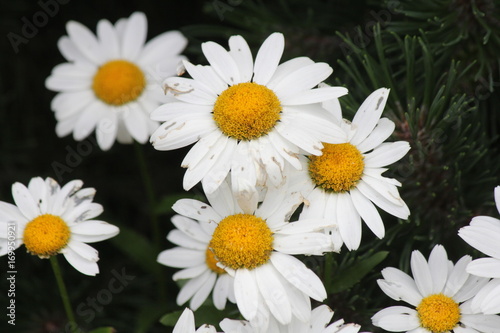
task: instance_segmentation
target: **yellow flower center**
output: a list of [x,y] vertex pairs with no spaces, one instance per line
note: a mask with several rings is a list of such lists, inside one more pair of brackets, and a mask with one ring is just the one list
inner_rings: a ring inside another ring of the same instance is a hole
[[435,333],[440,333],[452,330],[458,323],[460,319],[460,312],[459,305],[451,298],[442,294],[434,294],[424,298],[416,309],[423,328]]
[[214,253],[213,252],[210,248],[207,248],[206,253],[206,263],[210,270],[211,270],[215,273],[219,274],[223,274],[227,272],[223,269],[217,266],[218,261],[215,257]]
[[264,220],[253,215],[245,214],[235,214],[227,217],[220,221],[213,234],[209,247],[213,252],[216,258],[224,265],[233,269],[238,269],[243,268],[252,269],[264,264],[269,260],[272,250],[273,237],[271,231]]
[[70,238],[70,230],[66,223],[58,216],[49,214],[45,214],[37,217],[28,223],[25,228],[23,236],[23,240],[28,252],[41,258],[48,258],[56,254],[67,245]]
[[250,82],[246,82],[231,86],[220,94],[215,103],[213,110],[213,118],[219,128],[226,136],[234,138],[238,140],[250,140],[258,138],[269,133],[280,119],[281,104],[274,92],[265,86]]
[[138,66],[126,60],[114,60],[106,63],[99,68],[93,79],[93,83],[92,88],[97,97],[108,104],[117,106],[122,105],[135,100],[141,95],[146,85],[146,80],[144,74]]
[[348,191],[356,186],[363,173],[364,167],[363,156],[355,146],[349,143],[337,144],[332,144],[324,143],[323,154],[320,156],[310,156],[309,167],[309,173],[311,178],[316,185],[327,191],[341,192]]

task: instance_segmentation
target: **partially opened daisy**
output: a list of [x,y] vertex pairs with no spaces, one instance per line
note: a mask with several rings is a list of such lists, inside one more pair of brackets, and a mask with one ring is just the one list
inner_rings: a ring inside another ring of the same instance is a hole
[[[214,230],[217,226],[216,222],[221,218],[211,207],[200,201],[189,199],[181,199],[174,204],[172,208],[176,212],[184,215],[174,215],[170,221],[178,228],[169,232],[167,239],[178,246],[174,248],[166,250],[160,253],[157,259],[159,263],[168,266],[183,269],[173,274],[173,281],[189,279],[182,287],[177,297],[177,304],[181,305],[190,300],[189,307],[196,311],[212,292],[213,304],[219,310],[225,309],[227,299],[235,303],[233,279],[225,270],[219,267],[213,253],[208,247]],[[197,210],[206,214],[196,215]],[[197,220],[192,219],[194,213]]]
[[419,251],[413,251],[411,258],[411,267],[413,278],[398,269],[390,267],[382,270],[383,279],[377,281],[380,287],[387,295],[395,300],[409,303],[413,307],[401,306],[394,306],[383,309],[372,317],[373,324],[391,332],[434,333],[499,332],[500,328],[500,316],[486,315],[476,310],[471,307],[471,300],[488,281],[487,279],[468,274],[465,269],[471,258],[465,255],[455,264],[448,260],[446,250],[440,245],[436,245],[432,251],[427,262]]
[[20,183],[15,183],[12,187],[12,194],[16,205],[0,201],[0,255],[4,255],[9,251],[8,242],[14,241],[7,233],[14,225],[15,231],[15,249],[24,244],[28,253],[45,259],[61,253],[74,268],[86,275],[95,275],[100,271],[97,263],[99,259],[97,251],[85,243],[97,242],[113,237],[119,233],[119,229],[115,226],[99,220],[94,220],[103,210],[101,205],[92,202],[95,192],[93,188],[82,188],[83,182],[79,180],[74,180],[68,183],[61,188],[57,182],[51,178],[44,179],[37,177],[31,179],[27,187]]
[[409,216],[409,209],[398,193],[397,186],[402,186],[397,180],[381,176],[388,169],[384,167],[401,159],[410,149],[408,142],[403,141],[383,143],[394,132],[395,124],[387,118],[380,118],[389,94],[389,89],[381,88],[372,93],[362,104],[351,122],[342,119],[340,105],[336,99],[324,103],[325,108],[330,112],[330,116],[340,125],[348,138],[347,142],[338,144],[325,143],[320,156],[301,157],[302,171],[294,172],[294,182],[303,184],[302,191],[306,199],[306,204],[301,214],[302,218],[325,218],[335,222],[337,228],[331,231],[336,239],[339,233],[348,250],[358,249],[361,239],[362,219],[378,238],[383,238],[385,233],[384,225],[376,206],[397,217],[405,219]]
[[196,330],[194,315],[191,309],[185,308],[183,312],[179,318],[172,332],[173,333],[217,333],[216,328],[211,325],[204,324]]
[[[280,323],[289,324],[294,316],[303,322],[310,319],[310,298],[320,301],[326,298],[326,292],[321,280],[299,260],[292,256],[296,254],[320,255],[329,250],[331,245],[329,239],[324,233],[315,231],[326,226],[326,222],[318,220],[287,222],[301,201],[301,196],[297,193],[291,194],[281,189],[269,188],[262,202],[258,204],[258,195],[254,187],[249,186],[247,190],[234,194],[228,182],[223,182],[217,190],[207,195],[211,206],[190,200],[182,200],[176,204],[176,211],[187,218],[178,218],[175,222],[178,231],[175,238],[178,244],[195,244],[192,238],[196,238],[199,243],[204,245],[208,242],[208,248],[213,254],[218,266],[234,278],[234,294],[236,303],[244,318],[265,327],[272,315]],[[206,260],[206,249],[200,246],[198,250],[189,252],[185,249],[170,253],[169,264],[177,263],[178,267],[182,261],[193,261],[190,256],[196,257],[200,267]]]
[[281,324],[272,318],[267,328],[256,327],[249,322],[238,320],[224,319],[220,324],[221,329],[226,333],[356,333],[360,331],[360,326],[356,324],[345,324],[343,319],[338,320],[330,324],[331,319],[334,313],[327,305],[321,305],[312,310],[309,321],[303,322],[294,317],[289,324],[285,325]]
[[207,192],[213,192],[224,180],[231,170],[232,185],[238,188],[240,179],[253,186],[263,183],[268,179],[276,186],[284,180],[283,170],[286,163],[290,163],[296,168],[301,168],[297,155],[301,149],[309,154],[321,155],[322,142],[337,143],[345,142],[347,135],[325,117],[326,112],[320,107],[320,102],[347,94],[347,89],[340,87],[330,87],[314,88],[332,73],[332,68],[327,63],[316,63],[306,57],[295,58],[279,65],[284,48],[284,36],[280,33],[273,33],[261,45],[254,62],[249,46],[241,36],[232,36],[229,40],[229,52],[214,42],[202,43],[202,50],[210,65],[204,66],[183,62],[191,78],[174,77],[164,80],[165,90],[173,95],[179,101],[162,105],[151,114],[152,119],[164,122],[152,135],[151,142],[157,150],[172,150],[195,143],[183,161],[182,166],[187,168],[183,184],[186,191],[202,180]]
[[98,145],[104,150],[109,149],[117,139],[119,143],[130,143],[134,140],[144,144],[159,124],[149,118],[150,112],[167,100],[159,84],[163,79],[176,73],[177,66],[184,57],[178,54],[186,47],[187,39],[178,31],[166,32],[145,43],[147,32],[147,19],[143,13],[135,12],[128,18],[120,19],[114,26],[107,20],[98,21],[96,37],[88,28],[77,22],[69,21],[66,26],[68,35],[61,38],[58,43],[59,49],[68,62],[56,66],[46,81],[46,88],[60,93],[54,97],[51,106],[57,120],[56,132],[58,136],[63,137],[73,132],[74,139],[79,141],[85,139],[95,128]]
[[[486,313],[500,313],[500,219],[487,216],[477,216],[472,219],[469,225],[460,229],[458,235],[474,248],[489,256],[486,258],[474,259],[467,267],[467,272],[478,276],[495,278],[479,296],[475,298],[475,302],[480,309]],[[497,210],[500,214],[500,186],[496,186],[494,190],[495,201]]]

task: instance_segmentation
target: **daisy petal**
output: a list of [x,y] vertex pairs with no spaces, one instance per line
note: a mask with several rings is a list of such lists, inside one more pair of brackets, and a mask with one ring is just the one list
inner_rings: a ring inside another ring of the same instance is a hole
[[472,328],[480,332],[487,332],[492,333],[497,332],[500,326],[500,316],[494,315],[472,314],[462,315],[460,321],[467,327]]
[[126,59],[131,60],[135,60],[138,56],[142,49],[146,39],[147,31],[147,19],[144,13],[138,12],[134,12],[130,17],[127,22],[124,33],[122,39],[122,46],[121,55]]
[[370,229],[378,238],[382,239],[385,235],[385,228],[382,220],[377,210],[370,200],[365,197],[358,189],[354,188],[350,191],[350,195],[355,208],[358,213],[365,222]]
[[316,103],[338,98],[347,94],[348,90],[342,87],[325,87],[323,88],[311,89],[289,97],[283,100],[282,99],[282,103],[288,105],[299,105]]
[[[145,44],[143,49],[137,60],[142,64],[147,65],[151,64],[152,65],[158,63],[160,60],[168,55],[177,55],[183,51],[187,44],[187,40],[185,36],[179,31],[168,31],[157,36],[150,40]],[[173,71],[169,76],[175,74]]]
[[267,84],[275,73],[284,50],[284,38],[283,34],[279,33],[273,33],[264,41],[259,50],[255,59],[254,69],[254,73],[253,82],[263,85]]
[[97,39],[91,31],[86,27],[80,23],[73,21],[69,21],[66,26],[67,31],[70,38],[73,43],[78,50],[83,55],[94,64],[98,64],[102,63],[104,59],[104,55],[102,51],[101,47]]
[[447,268],[448,259],[446,251],[442,245],[436,245],[431,252],[428,261],[430,271],[432,276],[433,286],[433,294],[442,293],[448,278],[448,266]]
[[[327,63],[315,63],[304,67],[303,67],[287,75],[274,89],[278,98],[282,101],[289,99],[298,94],[316,86],[330,76],[333,70]],[[341,89],[339,90],[342,92],[345,90]],[[325,100],[330,99],[332,97],[324,99]]]
[[193,310],[196,310],[203,304],[210,294],[215,284],[217,276],[215,273],[210,273],[207,278],[199,288],[194,294],[191,299],[190,304],[189,302],[190,306]]
[[410,146],[408,142],[404,141],[397,141],[399,142],[383,143],[381,144],[370,153],[364,155],[364,161],[366,166],[372,168],[383,167],[391,164],[399,160],[404,157],[409,150]]
[[158,256],[157,261],[164,265],[177,268],[185,268],[205,264],[205,254],[203,251],[186,249],[178,247],[171,249],[162,251]]
[[15,183],[12,187],[12,194],[14,201],[16,205],[20,211],[28,220],[32,220],[36,217],[40,215],[41,213],[38,207],[38,203],[34,199],[27,187],[20,183]]
[[120,49],[120,45],[118,36],[112,24],[107,20],[100,20],[97,25],[97,36],[100,42],[101,47],[103,51],[105,60],[109,61],[110,60],[119,58]]
[[361,240],[361,219],[359,214],[354,206],[353,202],[349,193],[337,193],[337,221],[342,239],[346,246],[350,250],[354,250],[358,248],[360,244]]
[[215,71],[227,84],[232,86],[241,82],[240,77],[239,70],[237,65],[234,60],[228,52],[220,45],[216,43],[212,42],[206,42],[201,45],[203,53],[208,61]]
[[[94,276],[99,273],[99,268],[97,264],[96,260],[91,260],[87,259],[71,248],[67,247],[64,251],[63,254],[67,261],[76,269],[83,274],[91,276]],[[77,249],[80,250],[82,249]]]
[[492,258],[482,258],[472,261],[467,267],[467,273],[483,277],[496,278],[500,278],[500,259]]
[[369,151],[377,147],[388,138],[393,132],[395,128],[395,123],[387,118],[381,118],[378,122],[376,126],[373,130],[367,137],[367,138],[357,145],[357,149],[362,153]]
[[372,317],[372,321],[374,325],[382,328],[389,331],[394,332],[406,331],[414,329],[420,326],[420,321],[415,310],[402,306],[393,306],[384,309],[378,312]]
[[190,333],[195,332],[196,328],[195,327],[195,323],[193,311],[188,308],[186,308],[181,315],[178,320],[172,332],[175,333]]
[[432,276],[429,265],[424,257],[418,250],[413,250],[411,257],[411,268],[415,282],[419,290],[422,295],[429,295],[433,293],[433,283]]
[[458,235],[470,245],[476,249],[489,256],[496,258],[500,258],[500,247],[497,245],[500,244],[500,221],[490,217],[480,216],[473,218],[469,226],[464,227],[459,230]]
[[352,124],[356,126],[357,130],[352,139],[350,143],[356,146],[365,140],[369,134],[373,131],[380,118],[388,98],[390,90],[386,88],[380,88],[369,95],[358,109],[353,119]]
[[236,300],[240,313],[248,320],[255,318],[258,312],[260,305],[258,301],[258,297],[259,291],[252,272],[245,268],[236,270],[234,284],[234,289]]
[[95,128],[100,119],[107,116],[107,110],[105,106],[102,102],[98,101],[94,101],[81,114],[76,122],[74,131],[73,136],[76,141],[80,141],[86,138]]
[[382,274],[385,280],[378,279],[377,282],[382,290],[390,297],[395,300],[402,300],[414,306],[418,306],[422,299],[422,296],[418,290],[414,280],[407,274],[393,267],[389,267],[382,270]]
[[72,238],[81,242],[89,243],[101,241],[116,236],[119,232],[119,228],[111,224],[105,222],[103,221],[92,220],[79,223],[71,227]]
[[109,113],[106,117],[99,120],[96,127],[96,136],[97,142],[100,148],[104,151],[109,150],[113,144],[117,136],[118,128],[118,119],[116,113]]
[[291,321],[292,315],[291,306],[287,294],[287,292],[276,276],[279,273],[274,269],[272,265],[266,264],[255,269],[255,274],[257,285],[264,300],[274,317],[281,323],[285,325]]
[[240,82],[248,82],[252,79],[253,71],[253,59],[251,51],[247,43],[243,37],[239,36],[231,36],[229,39],[229,46],[230,50],[229,53],[232,57],[238,67],[240,75]]

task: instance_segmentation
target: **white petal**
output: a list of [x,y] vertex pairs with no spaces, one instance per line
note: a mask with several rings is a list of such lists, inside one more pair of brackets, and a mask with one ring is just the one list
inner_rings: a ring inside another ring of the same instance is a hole
[[359,247],[361,240],[361,218],[353,204],[350,194],[346,192],[347,193],[337,193],[337,221],[342,239],[346,246],[350,250],[355,250]]
[[374,325],[382,328],[389,331],[393,332],[406,331],[414,329],[420,326],[420,322],[418,318],[417,313],[415,310],[402,306],[393,306],[384,309],[378,312],[372,317],[372,321]]
[[397,141],[399,142],[383,143],[376,148],[370,153],[364,155],[364,162],[367,167],[383,167],[391,164],[399,160],[406,155],[410,148],[409,142],[404,141]]
[[96,131],[96,137],[99,147],[104,151],[109,150],[113,144],[117,136],[118,128],[118,119],[115,113],[112,112],[107,114],[105,118],[100,119],[97,124]]
[[213,287],[214,287],[217,276],[218,275],[212,272],[208,275],[208,277],[207,278],[192,297],[190,302],[190,306],[193,310],[197,310],[205,301],[208,297],[212,291]]
[[273,33],[264,41],[259,50],[256,57],[254,67],[254,73],[253,82],[263,85],[266,85],[275,73],[284,50],[284,38],[283,34],[279,33]]
[[143,46],[146,39],[147,31],[147,19],[144,13],[138,12],[134,12],[127,21],[124,33],[122,39],[122,49],[121,55],[126,59],[131,60],[135,60],[141,52]]
[[71,40],[68,36],[64,36],[59,39],[57,44],[60,51],[64,58],[70,61],[76,62],[88,65],[95,65],[83,54],[79,50]]
[[97,36],[100,42],[101,47],[103,51],[103,59],[110,60],[119,58],[120,49],[120,45],[118,36],[112,24],[107,20],[100,20],[97,25]]
[[307,233],[303,234],[285,235],[276,234],[274,235],[273,248],[277,251],[288,254],[297,255],[322,255],[331,248],[330,237],[324,233]]
[[29,220],[31,220],[40,215],[40,211],[38,207],[38,203],[35,201],[27,187],[20,183],[16,183],[12,185],[12,195],[15,202],[21,213]]
[[196,266],[186,268],[179,271],[178,271],[172,275],[172,279],[173,281],[177,281],[183,279],[191,279],[199,276],[209,269],[206,264],[201,264],[203,265],[194,265]]
[[201,45],[203,53],[212,67],[215,71],[227,84],[232,86],[241,82],[240,77],[239,70],[237,65],[234,60],[228,52],[220,45],[216,43],[212,42],[206,42]]
[[175,333],[191,333],[195,332],[195,323],[193,311],[188,308],[185,308],[185,309],[178,320],[172,332]]
[[255,318],[261,305],[258,301],[258,297],[259,291],[253,273],[246,268],[236,270],[235,278],[234,283],[234,288],[236,303],[240,312],[245,319],[250,320]]
[[49,76],[45,82],[45,86],[50,90],[54,91],[71,92],[85,90],[89,90],[89,80],[81,78],[67,77],[53,76]]
[[205,203],[197,200],[189,199],[179,199],[171,208],[177,213],[184,216],[200,221],[204,221],[208,222],[217,223],[223,218],[211,207]]
[[177,268],[184,268],[196,266],[200,265],[205,264],[205,251],[193,250],[176,247],[176,248],[165,250],[160,253],[157,258],[157,261],[164,265]]
[[[382,189],[379,188],[376,190],[365,181],[362,179],[357,185],[356,187],[359,191],[376,205],[382,209],[390,214],[403,219],[407,219],[410,213],[408,208],[402,199],[394,196],[393,192],[386,191],[382,194],[378,192]],[[395,200],[399,200],[398,204],[394,203]],[[384,184],[379,181],[375,184]]]
[[171,77],[163,80],[163,85],[164,91],[168,94],[172,94],[176,98],[181,101],[198,105],[206,105],[213,106],[218,96],[209,88],[200,82],[195,80],[181,77]]
[[473,247],[489,256],[500,259],[500,221],[491,217],[482,216],[473,218],[470,225],[462,228],[459,230],[458,235]]
[[224,90],[228,89],[228,85],[215,71],[213,67],[209,66],[203,66],[199,65],[195,66],[188,61],[184,61],[183,63],[186,69],[192,78],[201,84],[203,84],[205,90],[212,92],[213,94],[220,95]]
[[95,95],[89,90],[83,90],[85,91],[66,92],[60,93],[55,96],[51,103],[51,109],[55,111],[55,116],[58,121],[64,120],[76,115],[79,112],[84,109],[95,99]]
[[382,270],[382,274],[385,280],[380,279],[376,281],[380,287],[388,296],[397,301],[402,300],[414,306],[418,306],[422,299],[422,296],[418,290],[414,280],[410,276],[403,272],[393,267],[389,267]]
[[321,280],[316,276],[314,272],[309,269],[299,260],[289,255],[277,252],[273,252],[270,259],[275,268],[279,271],[284,278],[294,286],[312,298],[318,301],[324,300],[327,296],[326,291]]
[[96,100],[89,105],[82,113],[79,117],[75,125],[73,136],[75,140],[80,141],[86,138],[93,131],[100,119],[107,116],[108,111],[106,106],[101,102]]
[[466,327],[473,328],[480,332],[489,333],[495,333],[499,332],[500,324],[500,316],[494,315],[488,315],[476,314],[472,315],[468,314],[469,315],[462,315],[461,320],[460,318],[461,323],[465,325]]
[[380,88],[369,95],[359,108],[354,117],[352,123],[357,127],[357,131],[351,140],[351,144],[356,145],[360,144],[373,130],[377,124],[380,118],[388,98],[390,90],[386,88]]
[[496,314],[500,313],[500,279],[494,279],[490,281],[483,287],[481,289],[472,300],[471,307],[473,311],[470,313],[477,312],[475,313],[481,312],[485,314]]
[[131,108],[127,108],[123,114],[123,120],[126,127],[129,132],[134,139],[138,142],[143,144],[147,142],[149,138],[148,128],[147,126],[148,116],[142,111],[138,105],[132,106],[131,104]]
[[83,257],[79,254],[70,248],[66,248],[64,252],[63,251],[64,256],[69,263],[76,269],[83,274],[91,276],[94,276],[99,273],[99,268],[95,260],[88,260]]
[[274,91],[275,86],[278,84],[291,73],[301,68],[309,65],[314,64],[314,61],[307,57],[298,57],[289,60],[279,65],[270,81],[266,86]]
[[467,273],[483,277],[500,278],[500,259],[492,258],[480,258],[482,259],[477,259],[471,262],[467,267]]
[[218,310],[222,310],[225,308],[228,297],[230,290],[228,289],[233,288],[233,278],[227,274],[222,274],[218,276],[217,280],[213,289],[213,299],[214,305]]
[[172,229],[168,234],[166,239],[176,245],[189,249],[201,251],[206,251],[208,243],[198,241],[187,235],[181,231],[177,229]]
[[381,118],[378,122],[376,127],[373,130],[367,137],[367,138],[357,145],[358,150],[362,153],[364,153],[378,146],[388,138],[393,132],[395,128],[395,123],[387,118]]
[[111,224],[105,222],[103,221],[91,220],[89,221],[81,222],[71,227],[72,238],[81,242],[89,243],[101,241],[116,236],[119,232],[119,228]]
[[278,321],[284,325],[290,323],[292,316],[292,312],[290,302],[287,295],[287,291],[286,291],[276,275],[279,274],[270,264],[264,264],[254,270],[257,284],[261,294],[270,311]]
[[290,96],[281,100],[282,104],[289,105],[299,105],[316,103],[330,100],[334,98],[338,98],[348,93],[348,89],[341,87],[323,87],[325,88],[320,88],[308,90],[302,92],[295,95]]
[[[275,86],[274,90],[280,101],[284,101],[300,93],[310,89],[316,86],[330,76],[333,70],[327,63],[315,63],[301,68],[287,75],[280,83]],[[328,97],[323,100],[329,99]]]
[[235,198],[227,182],[223,182],[214,192],[206,194],[209,201],[214,210],[222,217],[224,217],[235,214],[241,212],[238,208]]
[[448,278],[448,259],[446,251],[442,245],[436,245],[430,253],[428,262],[430,271],[432,276],[433,286],[433,294],[442,293]]
[[209,235],[201,228],[200,224],[193,220],[189,218],[179,215],[174,215],[171,219],[172,223],[181,231],[192,238],[204,243],[208,244],[211,238],[211,235]]
[[354,188],[350,191],[350,195],[355,208],[358,213],[365,222],[370,229],[378,238],[382,239],[385,235],[385,228],[382,220],[377,210],[370,200],[363,195],[358,189]]
[[230,49],[229,53],[234,60],[239,69],[240,77],[240,82],[248,82],[252,79],[253,71],[253,59],[251,51],[247,43],[243,37],[239,36],[231,36],[228,43]]
[[67,31],[70,38],[74,45],[78,50],[82,54],[89,60],[94,63],[98,64],[102,63],[104,59],[104,55],[102,51],[101,47],[97,39],[91,31],[86,27],[80,23],[73,21],[69,21],[66,26]]
[[468,279],[469,275],[466,271],[466,267],[471,260],[471,256],[464,256],[458,260],[451,271],[449,272],[448,277],[445,288],[442,294],[453,297],[462,287]]
[[[161,59],[168,56],[177,55],[183,51],[187,44],[187,40],[185,36],[179,31],[167,31],[155,37],[147,42],[138,58],[142,64],[154,64],[158,63]],[[176,73],[174,72],[167,75],[170,76]]]
[[429,266],[427,262],[423,256],[418,250],[413,250],[411,257],[411,268],[414,279],[419,291],[424,297],[432,294],[434,289],[432,275]]

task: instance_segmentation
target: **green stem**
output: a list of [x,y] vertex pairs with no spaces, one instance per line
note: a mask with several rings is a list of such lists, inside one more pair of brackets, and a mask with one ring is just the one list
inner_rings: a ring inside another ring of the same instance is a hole
[[[154,249],[158,254],[161,250],[161,243],[162,235],[156,211],[156,199],[152,180],[149,173],[142,145],[134,141],[134,146],[141,175],[142,180],[144,184],[149,206],[149,213],[152,232],[152,237]],[[160,300],[166,300],[166,282],[163,274],[159,274],[158,279]]]
[[58,286],[59,290],[63,303],[70,327],[71,332],[76,332],[76,327],[77,327],[74,315],[69,298],[66,287],[63,280],[60,268],[58,262],[56,255],[50,257],[50,260]]
[[329,252],[325,254],[324,270],[324,282],[325,288],[329,296],[332,285],[331,287],[332,282],[332,277],[334,261],[332,252]]
[[155,250],[160,251],[161,247],[161,233],[159,224],[156,212],[156,201],[153,187],[152,182],[150,175],[148,171],[146,160],[143,151],[143,147],[138,143],[134,141],[134,146],[137,157],[138,162],[142,180],[143,181],[149,206],[150,219],[152,231],[152,237]]

